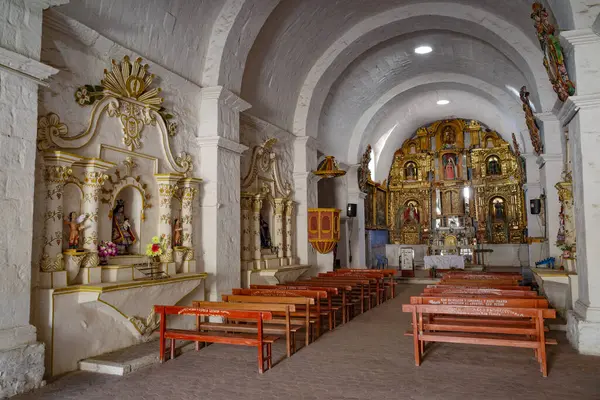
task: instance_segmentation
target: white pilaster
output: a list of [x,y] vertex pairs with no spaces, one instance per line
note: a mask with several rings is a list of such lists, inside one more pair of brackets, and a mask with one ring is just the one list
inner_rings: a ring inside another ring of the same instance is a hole
[[600,50],[600,37],[591,30],[563,31],[560,36],[566,40],[568,56],[572,67],[569,71],[577,86],[577,95],[569,98],[565,103],[559,113],[559,117],[564,125],[568,124],[572,164],[574,209],[577,243],[577,264],[579,293],[574,308],[568,315],[568,337],[572,344],[582,353],[600,355],[600,263],[600,247],[597,242],[600,237],[600,213],[598,213],[598,199],[600,195],[600,165],[597,161],[600,150],[600,127],[597,122],[600,111],[600,80],[597,72],[600,67],[600,61],[597,55]]
[[367,195],[360,191],[358,184],[358,171],[359,165],[350,166],[347,172],[348,196],[348,203],[357,204],[357,213],[356,218],[347,218],[349,254],[351,259],[349,264],[351,268],[364,268],[367,266],[366,259],[365,223],[364,204]]
[[241,286],[241,250],[240,169],[240,154],[248,148],[239,143],[239,113],[251,106],[233,93],[220,86],[202,89],[202,101],[200,109],[200,124],[198,132],[198,144],[200,148],[200,174],[205,182],[200,200],[202,207],[202,246],[204,271],[209,273],[206,288],[207,298],[214,301],[218,300],[221,294],[230,293],[231,288]]
[[297,255],[301,264],[316,265],[316,252],[312,247],[308,241],[308,209],[318,207],[318,197],[317,186],[318,178],[312,172],[317,166],[317,157],[316,142],[314,138],[306,136],[297,138],[294,143],[294,199],[297,211],[296,218]]
[[538,158],[534,153],[523,154],[526,164],[527,182],[524,186],[525,194],[525,200],[527,211],[527,219],[528,237],[537,239],[528,245],[529,253],[529,266],[535,266],[535,262],[539,261],[547,257],[547,243],[538,241],[545,237],[544,219],[542,214],[531,214],[530,209],[530,200],[540,198],[542,191],[542,187],[540,181],[540,177],[539,166],[537,162]]

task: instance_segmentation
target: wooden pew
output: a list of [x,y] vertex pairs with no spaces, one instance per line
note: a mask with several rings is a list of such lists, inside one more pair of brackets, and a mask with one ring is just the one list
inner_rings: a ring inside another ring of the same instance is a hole
[[[540,365],[543,377],[547,377],[546,343],[544,327],[544,319],[556,318],[556,310],[546,309],[508,307],[478,306],[437,305],[421,304],[403,304],[403,311],[412,314],[414,352],[416,365],[420,367],[425,342],[437,342],[516,347],[534,349],[537,358]],[[429,330],[425,329],[423,316],[429,314],[439,315],[441,314],[459,316],[490,317],[499,318],[528,318],[533,321],[535,328],[516,326],[510,329],[498,329],[499,332],[494,332],[493,327],[484,333],[458,332],[438,332],[433,329]]]
[[[160,317],[160,362],[165,362],[165,340],[170,339],[171,359],[175,356],[175,341],[178,340],[239,345],[256,347],[258,351],[258,369],[260,374],[265,371],[265,361],[268,369],[272,367],[272,343],[276,341],[277,337],[264,335],[263,326],[264,321],[271,321],[272,313],[263,311],[249,311],[225,310],[180,306],[171,306],[155,305],[154,310]],[[256,320],[257,334],[233,334],[221,332],[174,329],[167,329],[167,315],[189,315],[197,317],[208,316],[213,316],[227,318],[239,318]],[[265,358],[265,348],[267,353]]]
[[391,289],[391,297],[394,298],[395,296],[395,287],[397,283],[395,282],[394,278],[397,271],[394,269],[383,269],[379,270],[361,269],[351,269],[346,268],[337,270],[339,272],[348,272],[361,274],[364,271],[374,271],[381,272],[384,276],[389,278],[389,282],[388,284]]
[[327,304],[324,308],[322,303],[321,310],[327,310],[331,311],[328,316],[329,330],[333,330],[335,327],[335,312],[340,310],[343,307],[339,306],[334,306],[332,301],[334,297],[339,296],[341,297],[338,288],[334,287],[316,287],[305,285],[298,285],[281,284],[277,285],[250,285],[250,289],[260,289],[283,290],[308,290],[327,291]]
[[[305,343],[307,346],[310,342],[310,337],[312,324],[315,324],[320,334],[320,319],[321,315],[320,306],[320,298],[326,298],[327,293],[323,291],[294,291],[288,290],[284,291],[280,291],[257,289],[232,289],[233,296],[229,296],[227,301],[246,302],[269,302],[276,303],[281,302],[292,305],[292,301],[298,301],[297,305],[304,305],[304,309],[297,309],[292,315],[296,322],[304,324],[306,328]],[[311,306],[315,306],[315,311],[312,312]],[[297,300],[281,300],[288,298]],[[301,302],[296,299],[302,299]]]
[[520,297],[536,297],[540,295],[537,292],[520,290],[512,290],[493,288],[467,288],[469,287],[461,288],[457,287],[447,288],[434,287],[430,288],[425,288],[423,293],[448,294],[483,295],[513,296]]
[[[295,334],[298,330],[303,328],[303,325],[291,325],[291,313],[295,311],[295,304],[245,303],[213,302],[205,301],[195,301],[191,304],[195,307],[225,310],[254,311],[265,311],[273,313],[285,313],[285,325],[266,323],[263,324],[263,334],[281,336],[286,336],[286,343],[287,357],[289,357],[296,351],[295,338]],[[200,320],[200,316],[197,316],[196,321],[197,330],[206,329],[214,331],[245,333],[257,333],[258,326],[250,322],[245,324],[231,323],[228,321],[223,323],[205,322]],[[197,341],[196,349],[200,348]]]
[[519,286],[518,281],[510,280],[487,280],[465,279],[442,279],[440,284],[444,285],[469,286],[489,287],[506,286]]
[[[314,277],[307,281],[297,281],[302,283],[306,282],[329,283],[337,283],[350,284],[357,293],[360,292],[360,297],[361,313],[364,312],[364,299],[368,300],[368,309],[370,309],[372,305],[372,301],[371,282],[376,280],[366,277],[362,277]],[[365,295],[365,287],[367,292]]]
[[379,273],[370,273],[368,272],[359,274],[355,273],[339,272],[336,271],[334,272],[318,273],[318,277],[323,278],[323,277],[327,278],[328,277],[332,278],[345,279],[349,278],[352,279],[360,278],[361,279],[368,279],[371,281],[370,286],[370,295],[375,297],[376,305],[379,305],[382,301],[382,296],[385,292],[384,283],[384,278],[383,274]]
[[318,282],[307,280],[291,282],[284,284],[278,284],[277,287],[290,285],[299,286],[307,286],[312,288],[312,290],[318,290],[322,287],[328,288],[328,287],[337,289],[341,294],[342,319],[342,323],[347,322],[348,309],[352,307],[352,305],[348,303],[348,297],[352,290],[354,286],[350,284],[338,282]]

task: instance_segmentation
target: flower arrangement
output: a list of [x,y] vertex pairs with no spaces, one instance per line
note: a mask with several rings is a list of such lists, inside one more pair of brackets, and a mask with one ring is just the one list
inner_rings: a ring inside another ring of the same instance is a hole
[[161,240],[158,236],[154,236],[149,244],[147,244],[146,249],[146,255],[151,258],[155,258],[160,256],[162,255],[164,251],[163,244]]
[[98,256],[105,261],[106,261],[108,257],[112,257],[117,255],[118,253],[117,247],[115,243],[111,242],[106,242],[102,241],[97,247],[98,251]]

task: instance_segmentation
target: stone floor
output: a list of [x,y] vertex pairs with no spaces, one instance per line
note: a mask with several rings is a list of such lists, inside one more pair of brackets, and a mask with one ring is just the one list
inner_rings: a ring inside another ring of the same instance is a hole
[[[571,349],[562,334],[557,335],[560,345],[549,347],[549,378],[542,378],[531,350],[447,344],[438,344],[432,347],[421,367],[415,367],[411,339],[402,335],[409,325],[408,315],[401,313],[401,304],[411,295],[420,292],[422,285],[399,285],[399,294],[396,298],[356,318],[349,323],[324,336],[289,359],[284,359],[263,375],[257,375],[255,349],[234,346],[212,345],[198,352],[189,352],[171,361],[135,372],[125,377],[118,377],[79,372],[70,374],[29,395],[20,396],[15,399],[110,400],[133,399],[228,399],[438,399],[442,400],[499,399],[600,399],[600,358],[579,355]],[[277,349],[276,357],[283,357],[282,342]]]

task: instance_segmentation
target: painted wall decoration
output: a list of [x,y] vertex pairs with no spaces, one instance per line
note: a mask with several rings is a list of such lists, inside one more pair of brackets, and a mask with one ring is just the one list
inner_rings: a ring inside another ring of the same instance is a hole
[[535,2],[532,6],[532,11],[531,18],[533,19],[537,34],[544,56],[543,62],[554,90],[557,94],[559,99],[564,102],[570,96],[574,95],[576,90],[575,85],[569,78],[565,63],[563,51],[554,25],[550,22],[548,13],[541,3]]
[[525,114],[526,122],[530,135],[535,154],[539,156],[543,151],[543,146],[540,131],[535,118],[533,111],[531,107],[529,98],[530,94],[527,90],[526,86],[523,86],[520,91],[520,97],[523,104],[523,110]]

